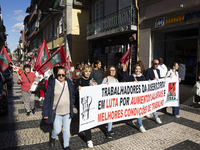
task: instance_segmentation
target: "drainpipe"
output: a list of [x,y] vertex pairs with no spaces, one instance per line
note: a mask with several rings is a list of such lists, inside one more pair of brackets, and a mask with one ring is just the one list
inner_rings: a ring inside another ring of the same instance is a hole
[[137,11],[137,16],[138,20],[137,27],[137,62],[139,59],[139,11],[138,2],[139,1],[135,0],[135,4]]

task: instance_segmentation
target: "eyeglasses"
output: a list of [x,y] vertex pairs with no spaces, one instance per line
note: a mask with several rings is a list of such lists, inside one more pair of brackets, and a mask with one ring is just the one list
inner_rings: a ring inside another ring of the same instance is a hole
[[158,65],[160,63],[154,63],[154,65]]
[[65,77],[65,74],[59,74],[56,76],[60,77],[63,76],[61,77]]
[[112,71],[117,71],[115,70],[109,70]]

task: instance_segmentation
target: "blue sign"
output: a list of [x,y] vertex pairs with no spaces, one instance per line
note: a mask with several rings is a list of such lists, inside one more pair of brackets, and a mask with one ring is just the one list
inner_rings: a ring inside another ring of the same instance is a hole
[[165,17],[161,17],[163,18],[158,18],[155,23],[155,28],[161,27],[164,26],[165,22]]

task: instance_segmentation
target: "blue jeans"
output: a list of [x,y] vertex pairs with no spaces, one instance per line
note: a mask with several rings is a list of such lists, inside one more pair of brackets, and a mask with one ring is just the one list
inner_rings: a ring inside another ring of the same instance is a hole
[[154,112],[153,113],[155,119],[158,118],[156,111]]
[[108,124],[108,129],[106,130],[111,131],[112,129],[112,122],[111,122],[109,123]]
[[53,124],[53,128],[51,137],[54,139],[55,139],[57,135],[61,132],[62,126],[63,124],[63,134],[64,148],[69,146],[70,132],[70,125],[71,121],[70,114],[65,114],[67,115],[56,115],[55,120]]
[[139,127],[143,126],[142,122],[142,118],[137,118],[137,120]]
[[172,107],[173,115],[179,115],[179,107]]

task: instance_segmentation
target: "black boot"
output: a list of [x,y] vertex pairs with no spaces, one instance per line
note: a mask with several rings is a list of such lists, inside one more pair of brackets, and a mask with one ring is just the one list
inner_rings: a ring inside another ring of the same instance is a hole
[[50,142],[49,143],[50,147],[54,147],[55,145],[55,139],[54,139],[50,137]]
[[69,147],[65,147],[64,150],[70,150],[72,149],[68,146]]
[[35,114],[35,106],[32,110],[32,113]]
[[26,112],[28,113],[25,115],[30,116],[30,112]]

